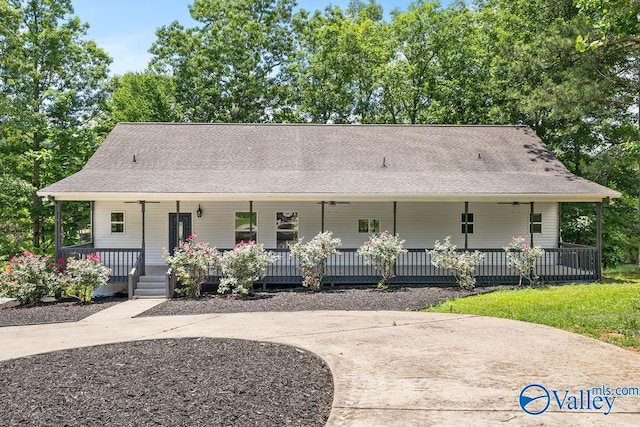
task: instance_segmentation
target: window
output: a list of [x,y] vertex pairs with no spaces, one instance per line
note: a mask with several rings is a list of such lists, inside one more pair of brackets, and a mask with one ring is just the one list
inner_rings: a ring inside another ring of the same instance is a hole
[[257,212],[235,212],[235,242],[239,243],[242,241],[246,242],[251,241],[257,241]]
[[277,248],[288,248],[290,244],[296,243],[298,240],[298,233],[299,219],[298,212],[276,212],[276,234]]
[[461,216],[461,233],[464,234],[473,234],[474,232],[474,214],[472,213],[467,213],[469,214],[462,213]]
[[378,233],[380,230],[380,219],[358,219],[358,233]]
[[111,234],[124,234],[125,230],[125,216],[124,212],[110,212]]
[[540,213],[533,213],[531,217],[531,219],[530,232],[539,234],[542,233],[542,214]]

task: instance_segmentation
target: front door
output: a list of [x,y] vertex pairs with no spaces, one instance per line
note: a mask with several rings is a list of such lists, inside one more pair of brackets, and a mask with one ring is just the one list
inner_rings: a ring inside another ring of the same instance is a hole
[[177,213],[169,213],[169,251],[173,256],[174,249],[179,246],[179,242],[183,242],[188,237],[192,234],[192,218],[191,213],[180,213],[180,223],[177,222]]

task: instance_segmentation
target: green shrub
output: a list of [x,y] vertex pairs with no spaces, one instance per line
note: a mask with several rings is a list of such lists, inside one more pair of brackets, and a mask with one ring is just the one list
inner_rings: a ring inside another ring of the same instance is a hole
[[388,289],[388,280],[394,276],[394,267],[397,260],[401,254],[408,252],[403,246],[405,241],[396,236],[389,234],[387,230],[382,233],[373,235],[356,251],[364,260],[366,264],[371,265],[381,274],[381,279],[377,286],[379,289],[384,290]]
[[524,237],[520,236],[514,236],[507,246],[503,248],[506,254],[509,266],[518,272],[519,276],[519,287],[525,277],[528,281],[530,286],[535,285],[538,281],[538,276],[536,273],[536,265],[538,260],[544,255],[545,251],[539,247],[530,247],[526,242]]
[[168,265],[181,283],[182,287],[175,291],[179,294],[183,294],[190,298],[198,298],[201,294],[201,289],[207,273],[211,269],[217,269],[220,264],[220,257],[217,248],[211,247],[205,242],[195,243],[196,233],[190,236],[175,249],[172,256],[163,247],[163,257]]
[[330,255],[339,253],[338,249],[341,245],[341,239],[332,237],[332,232],[328,231],[317,235],[307,243],[302,243],[303,238],[290,247],[292,256],[298,259],[300,269],[303,274],[303,279],[302,286],[309,287],[314,291],[318,291],[321,287],[328,258]]
[[259,245],[254,242],[242,242],[234,246],[232,250],[224,253],[221,259],[221,266],[223,274],[218,289],[218,293],[225,293],[230,291],[241,296],[244,296],[253,294],[253,284],[265,275],[267,267],[279,258],[279,257],[270,252],[266,252],[261,244]]
[[436,240],[432,251],[426,251],[432,256],[432,265],[452,272],[458,285],[465,289],[474,289],[476,282],[474,275],[476,266],[483,261],[484,255],[478,251],[471,253],[467,251],[460,253],[456,251],[457,247],[450,242],[450,236],[447,236],[443,243]]
[[111,270],[102,264],[100,257],[95,254],[89,254],[84,258],[78,259],[71,257],[67,260],[66,267],[66,279],[64,283],[64,290],[66,295],[77,298],[83,303],[91,302],[94,290],[105,285],[108,281],[110,276]]
[[59,282],[59,272],[54,268],[52,257],[48,255],[37,255],[26,250],[22,255],[11,258],[7,264],[4,271],[0,275],[0,294],[4,295],[11,298],[16,298],[20,304],[35,304],[41,301],[43,297],[54,294]]

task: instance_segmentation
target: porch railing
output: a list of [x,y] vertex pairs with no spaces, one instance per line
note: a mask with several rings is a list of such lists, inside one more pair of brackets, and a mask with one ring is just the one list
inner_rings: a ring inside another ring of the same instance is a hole
[[61,247],[59,257],[66,261],[69,257],[84,258],[90,254],[95,254],[99,256],[103,264],[112,270],[110,280],[113,283],[127,283],[129,274],[133,268],[139,265],[138,262],[142,254],[142,250],[138,248],[93,248],[91,244],[62,247]]
[[143,273],[144,251],[140,251],[136,260],[128,275],[128,298],[133,299],[140,277]]
[[[535,271],[541,281],[557,283],[577,281],[589,281],[598,280],[597,257],[597,248],[574,245],[557,248],[548,248],[538,262]],[[423,249],[410,249],[398,259],[395,268],[395,277],[389,282],[397,284],[437,284],[446,285],[455,284],[455,280],[449,271],[437,268],[431,264],[431,256]],[[330,256],[327,264],[324,282],[330,284],[369,284],[378,282],[379,275],[373,266],[366,265],[363,258],[358,255],[356,248],[341,248],[339,254]],[[519,276],[508,264],[508,260],[503,249],[479,249],[485,256],[483,262],[476,267],[475,273],[478,285],[513,284],[519,282]],[[264,285],[284,285],[302,283],[298,260],[291,256],[288,249],[269,249],[281,258],[268,267],[267,274],[261,282]],[[215,284],[219,281],[220,271],[211,271],[206,279],[208,283]]]
[[[537,264],[535,272],[543,282],[555,283],[598,280],[599,271],[597,267],[598,260],[596,248],[576,245],[563,244],[561,248],[548,248]],[[395,268],[396,277],[391,279],[391,283],[400,284],[423,284],[446,285],[454,284],[455,280],[450,272],[434,267],[431,262],[431,256],[423,249],[410,249],[397,260]],[[111,282],[120,282],[127,283],[131,273],[139,276],[132,278],[136,281],[142,273],[139,268],[143,254],[141,249],[111,248],[97,248],[76,246],[62,248],[61,253],[64,260],[70,256],[85,257],[91,253],[97,254],[112,271]],[[339,254],[331,256],[328,261],[324,280],[326,284],[376,284],[380,276],[373,267],[365,264],[354,248],[342,248]],[[483,262],[476,267],[477,285],[489,285],[518,283],[519,277],[515,271],[509,267],[505,252],[501,249],[479,249],[485,256]],[[299,265],[288,249],[269,249],[281,258],[268,267],[267,273],[260,283],[262,286],[295,285],[302,282]],[[221,271],[211,271],[207,278],[207,283],[215,285],[219,282]],[[174,284],[172,277],[167,277],[167,294],[172,293]]]

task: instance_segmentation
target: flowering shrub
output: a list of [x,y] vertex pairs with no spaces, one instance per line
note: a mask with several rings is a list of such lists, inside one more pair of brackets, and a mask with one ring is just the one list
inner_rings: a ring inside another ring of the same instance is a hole
[[388,289],[387,281],[394,275],[394,268],[396,261],[401,254],[407,252],[403,245],[405,241],[396,236],[389,234],[387,230],[382,233],[373,235],[357,250],[357,254],[363,258],[366,264],[371,265],[381,274],[381,279],[377,286],[380,289],[384,290]]
[[64,290],[66,295],[77,298],[83,303],[91,302],[94,290],[101,286],[105,285],[108,281],[112,270],[103,265],[99,256],[95,254],[89,254],[83,259],[77,259],[71,256],[66,263],[66,280],[64,283]]
[[520,277],[519,282],[519,286],[521,286],[523,278],[526,278],[531,286],[538,282],[538,277],[535,271],[535,268],[538,260],[544,255],[545,251],[539,247],[532,247],[527,244],[525,237],[519,236],[514,236],[507,246],[503,248],[506,254],[509,266],[518,272]]
[[22,255],[11,258],[7,264],[5,271],[0,274],[0,294],[4,295],[11,298],[16,298],[20,304],[37,304],[43,297],[54,294],[59,282],[58,279],[58,274],[53,265],[52,257],[48,255],[41,256],[25,250]]
[[328,231],[317,235],[307,243],[302,243],[303,238],[290,247],[292,256],[298,259],[300,267],[299,267],[303,274],[303,279],[302,286],[309,287],[314,291],[318,291],[322,283],[328,258],[332,254],[339,253],[338,249],[341,245],[341,239],[332,237],[332,232]]
[[223,274],[218,289],[218,293],[224,293],[230,290],[234,293],[244,296],[253,294],[253,285],[255,281],[259,280],[265,275],[267,267],[280,257],[270,252],[266,252],[261,244],[259,245],[252,241],[249,242],[241,242],[235,245],[231,251],[225,252],[221,259],[221,265]]
[[220,257],[217,248],[211,247],[205,242],[195,242],[196,233],[190,236],[175,249],[172,256],[163,247],[163,257],[182,285],[182,287],[175,292],[185,295],[190,298],[198,298],[201,294],[201,289],[207,273],[210,269],[214,269],[218,267],[220,262]]
[[456,279],[456,283],[461,287],[465,289],[473,289],[476,283],[476,279],[473,275],[477,264],[481,263],[484,259],[484,255],[478,251],[471,253],[467,251],[460,253],[456,251],[457,247],[450,242],[450,236],[447,236],[443,243],[436,240],[432,251],[426,251],[432,256],[432,264],[436,267],[451,271]]

